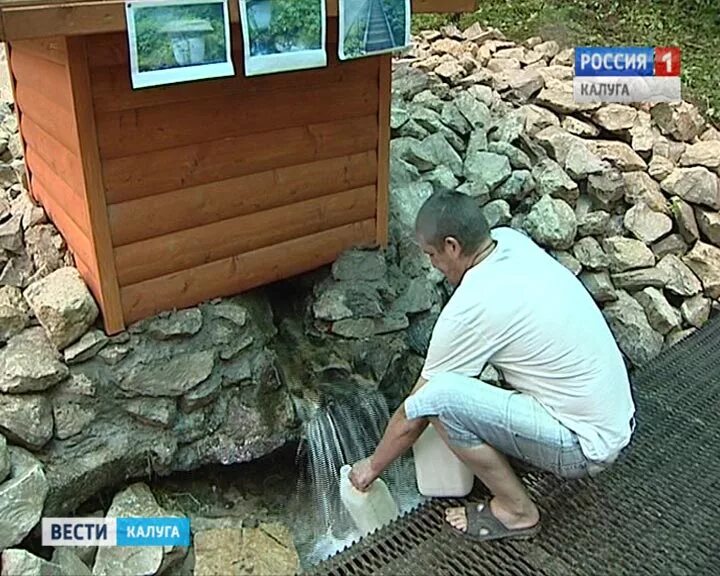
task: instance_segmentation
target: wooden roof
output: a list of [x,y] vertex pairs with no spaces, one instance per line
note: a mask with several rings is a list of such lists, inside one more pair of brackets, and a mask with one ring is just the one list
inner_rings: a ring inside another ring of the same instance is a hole
[[[125,2],[121,0],[0,0],[0,40],[4,41],[55,36],[68,36],[122,31],[126,29],[126,24],[124,8]],[[437,12],[452,13],[475,11],[477,0],[412,0],[413,11],[417,13]],[[237,0],[230,0],[229,5],[231,21],[235,22],[239,21]],[[329,17],[337,16],[338,0],[327,0],[327,13]]]

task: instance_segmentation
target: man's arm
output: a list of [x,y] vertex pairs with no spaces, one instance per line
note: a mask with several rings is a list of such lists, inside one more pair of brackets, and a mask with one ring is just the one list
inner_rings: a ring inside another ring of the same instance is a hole
[[[351,477],[355,486],[362,490],[366,488],[396,459],[406,452],[415,442],[425,429],[429,421],[425,418],[408,420],[406,416],[403,402],[393,415],[390,420],[384,434],[373,455],[355,465]],[[409,395],[411,395],[418,391],[426,382],[425,378],[420,377]]]

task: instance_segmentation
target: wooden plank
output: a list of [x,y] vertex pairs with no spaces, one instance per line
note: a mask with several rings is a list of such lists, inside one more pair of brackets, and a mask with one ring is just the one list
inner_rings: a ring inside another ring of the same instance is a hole
[[55,195],[49,191],[49,186],[43,181],[38,173],[33,173],[32,178],[32,186],[40,202],[47,213],[50,219],[55,225],[63,237],[69,249],[80,257],[84,262],[89,263],[93,262],[93,254],[91,242],[83,230],[79,227],[61,204],[55,199]]
[[104,163],[104,170],[107,200],[109,204],[117,203],[178,189],[264,171],[330,158],[363,152],[377,147],[377,115],[298,127],[198,144],[139,155],[109,160]]
[[281,90],[291,91],[301,87],[323,86],[350,81],[371,74],[378,69],[378,58],[364,58],[349,61],[341,66],[331,66],[298,72],[252,77],[238,76],[177,85],[173,85],[136,90],[132,89],[128,70],[126,66],[114,66],[91,71],[96,111],[114,111],[200,100],[210,98],[234,95],[241,98],[245,95],[266,93]]
[[32,174],[37,176],[44,183],[44,193],[49,193],[58,205],[62,206],[65,211],[73,220],[76,226],[82,230],[85,235],[89,235],[89,224],[86,204],[84,197],[80,195],[78,191],[74,190],[62,179],[32,146],[28,146],[26,152],[26,163]]
[[20,124],[27,146],[32,147],[37,153],[50,167],[69,187],[76,194],[79,200],[83,198],[84,184],[82,168],[82,164],[79,157],[73,152],[38,125],[32,117],[23,112]]
[[[46,0],[39,2],[31,0],[3,0],[0,7],[4,24],[4,36],[0,37],[1,41],[28,38],[34,38],[58,35],[64,36],[83,35],[124,31],[126,27],[124,0],[99,0],[78,2],[71,0]],[[412,7],[414,13],[437,12],[456,13],[474,11],[477,5],[475,0],[413,0]],[[338,6],[337,0],[327,0],[327,17],[336,17]],[[234,2],[230,2],[230,20],[234,25],[239,21],[237,8]]]
[[97,139],[85,42],[85,37],[68,38],[68,47],[69,72],[73,93],[78,133],[85,184],[85,191],[91,235],[93,239],[94,256],[104,305],[103,318],[105,328],[108,333],[116,333],[125,330],[122,307],[113,254],[103,182],[102,169]]
[[110,113],[99,113],[97,117],[98,137],[102,159],[117,158],[176,147],[265,132],[305,126],[321,119],[326,122],[370,115],[378,110],[377,75],[346,83],[297,89],[293,92],[280,91],[244,96],[237,95]]
[[52,99],[52,94],[43,94],[31,86],[17,82],[16,91],[17,104],[24,117],[29,117],[48,134],[70,151],[78,151],[78,140],[76,126],[72,114],[60,104]]
[[67,69],[64,65],[39,57],[32,53],[13,47],[12,54],[10,60],[12,71],[18,84],[28,86],[38,93],[46,95],[52,95],[52,101],[60,106],[69,113],[72,109],[72,97],[67,75]]
[[377,241],[380,246],[386,247],[388,240],[389,198],[390,135],[391,97],[392,67],[392,57],[387,55],[382,57],[380,61],[379,82],[378,137],[377,161],[378,169],[376,218],[377,222]]
[[12,42],[13,48],[42,59],[64,66],[67,64],[67,52],[65,42],[65,38],[61,36],[50,36],[52,37],[37,38],[26,40],[17,40]]
[[112,238],[115,247],[189,228],[261,211],[375,183],[377,176],[377,156],[375,150],[367,152],[262,172],[241,177],[173,191],[109,206],[109,215]]
[[344,225],[374,217],[376,192],[374,185],[226,220],[123,246],[115,249],[115,258],[119,283],[122,287],[233,256]]
[[355,246],[373,244],[376,228],[374,218],[293,240],[172,274],[122,288],[121,293],[126,321],[130,323],[165,310],[188,307],[207,299],[233,295],[262,285],[309,271],[332,262],[345,249]]

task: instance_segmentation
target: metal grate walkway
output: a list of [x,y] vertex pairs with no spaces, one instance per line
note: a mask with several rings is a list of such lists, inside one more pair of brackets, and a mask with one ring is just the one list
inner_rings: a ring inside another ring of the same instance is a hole
[[[630,448],[610,470],[593,479],[563,481],[546,474],[527,473],[524,479],[543,516],[544,531],[532,541],[473,543],[443,530],[444,507],[464,503],[459,500],[433,500],[318,566],[305,574],[346,576],[397,575],[567,576],[571,575],[686,576],[720,575],[720,317],[715,317],[708,325],[632,375],[637,411],[637,430]],[[471,498],[482,496],[478,490]]]

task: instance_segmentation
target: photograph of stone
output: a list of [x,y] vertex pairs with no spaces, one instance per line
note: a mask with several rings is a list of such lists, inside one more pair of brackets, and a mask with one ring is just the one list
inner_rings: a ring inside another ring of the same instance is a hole
[[327,56],[325,48],[326,34],[326,13],[324,0],[239,0],[245,58],[245,73],[249,76],[312,68],[327,66]]
[[410,33],[411,11],[410,0],[339,0],[339,59],[344,60],[397,51],[409,47],[411,42]]
[[231,57],[230,28],[227,0],[154,0],[126,3],[127,28],[133,88],[138,88],[233,75],[234,69]]

